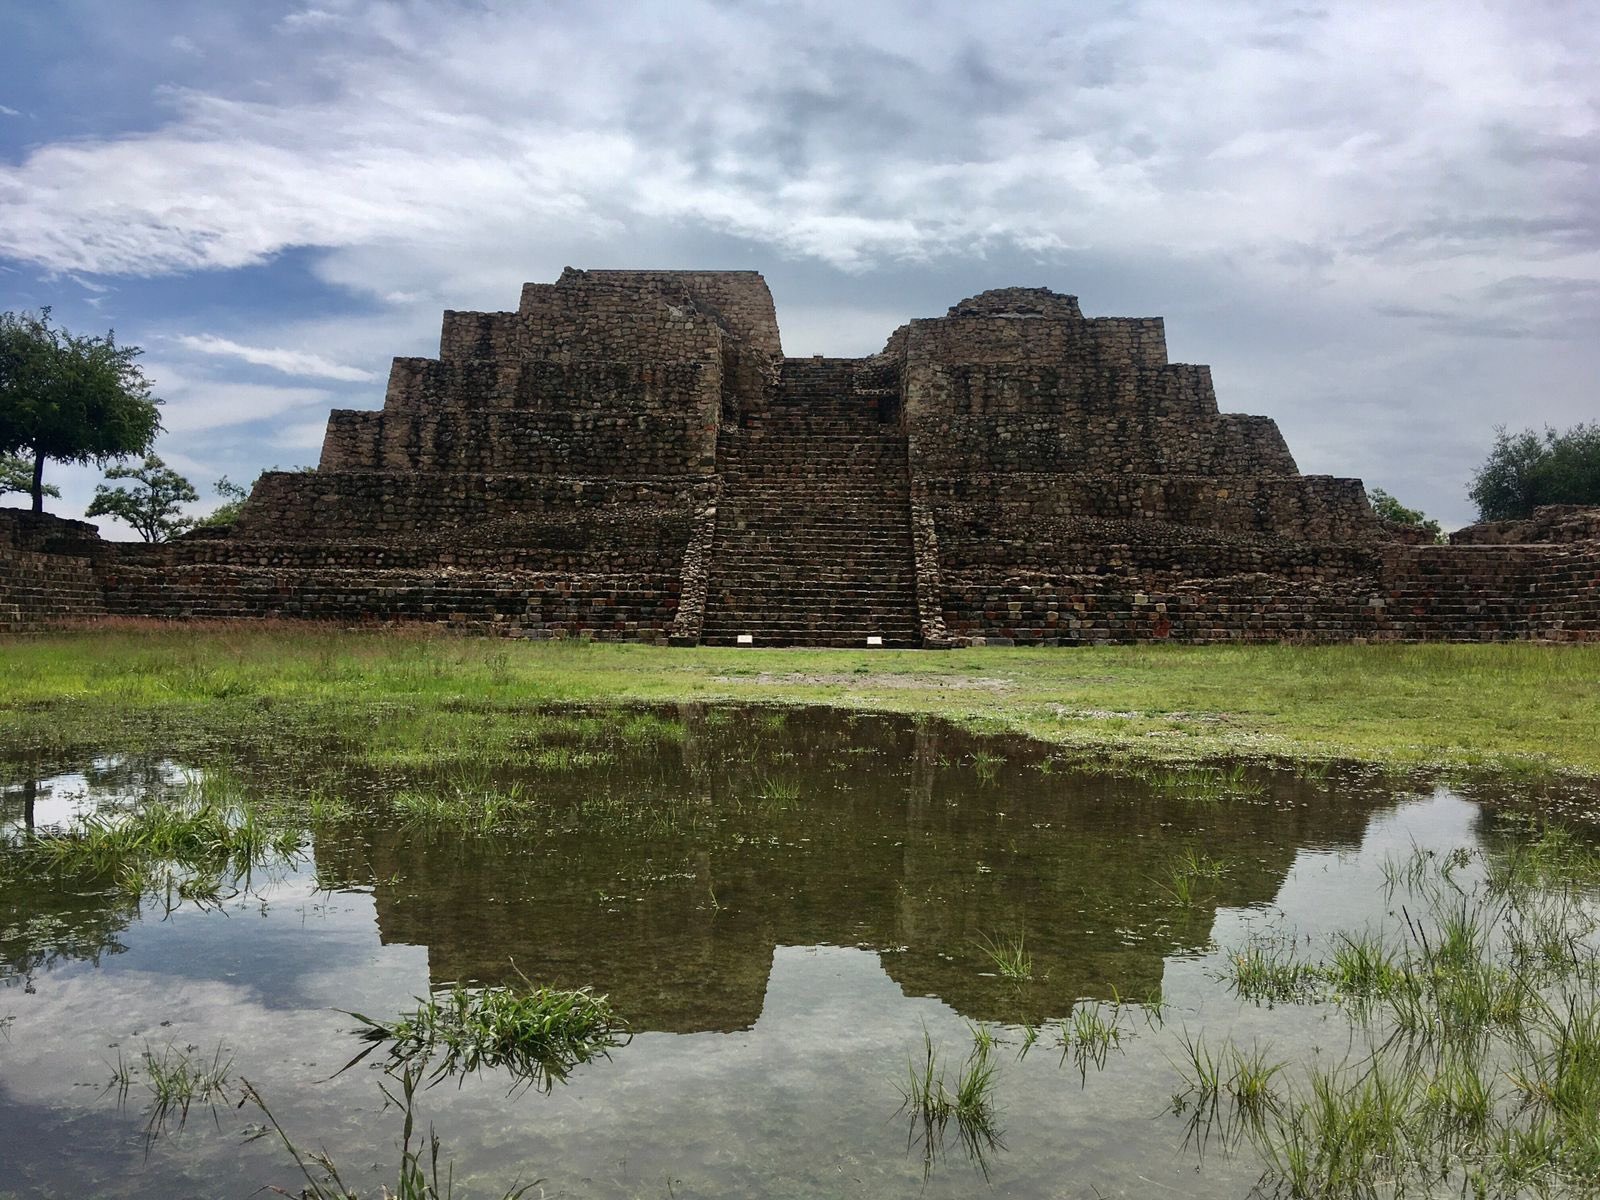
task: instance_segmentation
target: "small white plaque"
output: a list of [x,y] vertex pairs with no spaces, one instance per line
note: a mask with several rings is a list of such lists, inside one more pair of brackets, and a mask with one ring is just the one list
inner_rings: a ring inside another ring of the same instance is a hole
[[737,645],[753,645],[754,641],[753,635],[747,634],[739,634],[736,639]]
[[866,644],[869,646],[876,646],[881,647],[883,644],[883,639],[881,636],[874,635],[866,637]]

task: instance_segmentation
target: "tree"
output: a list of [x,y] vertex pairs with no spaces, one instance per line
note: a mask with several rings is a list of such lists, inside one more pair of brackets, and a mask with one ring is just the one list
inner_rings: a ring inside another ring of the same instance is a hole
[[[267,474],[280,472],[282,468],[274,465],[261,470],[250,487],[234,483],[224,475],[214,485],[214,491],[225,500],[212,512],[198,519],[194,524],[199,527],[210,527],[230,525],[236,522],[256,484]],[[296,472],[314,474],[316,467],[303,466],[289,469]]]
[[213,527],[231,525],[236,521],[250,493],[250,489],[234,483],[224,476],[214,483],[214,491],[223,498],[223,503],[210,513],[195,521],[196,527]]
[[1406,507],[1392,495],[1380,488],[1373,488],[1368,494],[1375,513],[1381,520],[1393,524],[1414,527],[1425,531],[1436,541],[1443,540],[1443,531],[1438,521],[1426,517],[1423,512]]
[[[11,493],[31,493],[33,488],[32,465],[14,454],[0,455],[0,495]],[[42,495],[60,499],[60,490],[52,485],[42,485]]]
[[133,480],[138,486],[134,488],[97,486],[95,495],[85,514],[90,517],[108,515],[123,521],[134,528],[148,542],[162,542],[191,527],[195,522],[181,516],[181,504],[198,500],[198,494],[188,480],[166,466],[159,456],[149,452],[138,466],[116,466],[106,472],[108,478]]
[[112,331],[102,337],[74,335],[50,323],[50,308],[42,308],[39,314],[0,312],[0,455],[25,454],[32,459],[31,491],[34,511],[42,511],[45,492],[43,473],[45,460],[100,464],[147,451],[160,429],[159,400],[151,394],[151,385],[135,360],[143,353],[138,346],[118,346]]
[[1478,507],[1480,521],[1526,519],[1537,506],[1555,504],[1600,505],[1600,424],[1579,424],[1561,433],[1547,426],[1542,435],[1529,428],[1513,435],[1504,426],[1496,427],[1496,441],[1484,465],[1475,473],[1469,495]]

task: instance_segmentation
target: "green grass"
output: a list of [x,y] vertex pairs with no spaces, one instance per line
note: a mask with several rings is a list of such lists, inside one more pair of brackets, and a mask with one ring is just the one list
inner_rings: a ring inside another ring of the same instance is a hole
[[908,1144],[922,1148],[925,1175],[930,1172],[942,1152],[945,1132],[953,1120],[959,1143],[974,1164],[987,1173],[987,1153],[1003,1143],[994,1096],[998,1083],[998,1067],[992,1055],[995,1043],[991,1035],[975,1036],[973,1050],[958,1069],[953,1087],[946,1083],[946,1073],[929,1033],[923,1030],[923,1055],[910,1060],[905,1081],[901,1085],[902,1105],[900,1111],[911,1115]]
[[1394,917],[1381,929],[1337,934],[1323,955],[1310,957],[1293,938],[1260,939],[1231,956],[1229,975],[1237,992],[1258,1002],[1338,1003],[1350,1017],[1349,1045],[1343,1055],[1310,1062],[1293,1071],[1228,1043],[1217,1049],[1185,1036],[1174,1108],[1191,1113],[1191,1132],[1215,1128],[1249,1139],[1267,1165],[1266,1193],[1300,1197],[1430,1194],[1499,1195],[1590,1195],[1600,1192],[1600,860],[1567,831],[1551,826],[1509,851],[1416,852],[1387,871]]
[[185,901],[214,905],[232,888],[243,884],[258,868],[297,857],[302,842],[300,827],[247,800],[227,772],[207,772],[189,782],[184,794],[78,816],[64,831],[32,836],[19,843],[8,857],[23,869],[64,881],[112,883],[131,894],[165,893],[170,907]]
[[[0,738],[21,749],[57,748],[161,734],[201,740],[252,731],[358,731],[376,760],[388,753],[404,761],[466,761],[529,746],[532,733],[518,718],[537,704],[722,701],[804,704],[934,714],[983,730],[1024,733],[1082,752],[1177,764],[1227,756],[1283,756],[1310,761],[1343,758],[1393,765],[1441,764],[1468,771],[1499,771],[1533,783],[1560,771],[1600,775],[1600,646],[1470,645],[1123,647],[922,652],[683,649],[573,642],[524,644],[425,636],[422,632],[354,633],[286,622],[93,630],[5,642]],[[1237,793],[1243,783],[1219,776],[1180,784],[1201,799]],[[667,731],[633,728],[624,736],[642,741]]]
[[1103,1071],[1111,1049],[1120,1049],[1126,1031],[1122,1023],[1122,1006],[1116,1003],[1106,1005],[1090,1002],[1081,1002],[1074,1006],[1070,1018],[1061,1021],[1058,1036],[1063,1066],[1070,1054],[1082,1080],[1086,1081],[1090,1068]]
[[150,1098],[146,1137],[153,1139],[163,1133],[170,1124],[181,1129],[194,1105],[207,1105],[212,1111],[231,1104],[232,1058],[219,1043],[209,1059],[169,1043],[159,1054],[147,1045],[136,1062],[130,1062],[119,1052],[104,1091],[116,1096],[119,1105],[125,1103],[134,1082],[142,1082]]
[[982,934],[977,940],[978,948],[988,962],[1001,977],[1019,983],[1031,982],[1034,978],[1031,953],[1026,949],[1025,935],[1020,932],[1013,936],[990,937]]
[[349,1014],[361,1023],[360,1036],[374,1044],[350,1063],[360,1062],[376,1045],[388,1045],[388,1070],[426,1064],[431,1067],[430,1081],[488,1070],[502,1070],[521,1084],[536,1084],[548,1091],[580,1064],[603,1056],[627,1040],[626,1027],[604,996],[596,996],[586,989],[570,990],[531,986],[521,989],[505,987],[471,988],[459,986],[418,1001],[417,1009],[392,1021],[381,1021],[356,1013]]

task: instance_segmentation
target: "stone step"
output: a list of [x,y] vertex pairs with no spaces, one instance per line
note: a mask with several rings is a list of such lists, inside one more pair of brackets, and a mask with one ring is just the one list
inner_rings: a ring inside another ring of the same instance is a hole
[[884,612],[864,610],[855,611],[841,610],[821,612],[777,612],[760,609],[707,608],[703,628],[719,629],[740,628],[745,632],[754,632],[760,629],[779,631],[790,630],[871,628],[887,631],[895,630],[909,632],[918,627],[914,612]]
[[[866,645],[866,635],[855,631],[846,633],[838,632],[817,633],[807,636],[779,637],[757,634],[753,649],[797,647],[828,648],[860,648]],[[920,647],[920,637],[904,637],[878,634],[883,637],[882,649],[907,649]],[[732,632],[702,633],[701,644],[712,646],[734,646],[738,636]]]
[[729,514],[719,510],[717,536],[722,537],[743,536],[807,540],[815,538],[831,541],[859,538],[868,543],[878,545],[910,544],[908,526],[886,529],[855,516],[831,518],[816,514]]
[[846,602],[853,605],[874,604],[891,607],[913,601],[916,594],[914,578],[908,577],[879,587],[816,580],[802,577],[779,582],[781,586],[767,588],[765,581],[736,575],[715,575],[708,582],[708,593],[730,600],[766,601],[778,606],[794,606]]
[[866,646],[868,637],[875,636],[881,638],[883,648],[914,648],[921,643],[918,629],[893,629],[862,627],[768,630],[730,626],[724,629],[702,630],[702,642],[709,645],[734,645],[741,634],[753,634],[754,646]]
[[863,586],[863,576],[868,576],[882,589],[895,592],[913,590],[915,574],[911,558],[907,557],[901,560],[872,563],[869,570],[847,564],[820,566],[816,563],[797,560],[778,562],[735,559],[715,566],[713,578],[728,584],[751,587],[772,585],[790,587],[802,584],[813,584],[826,587]]
[[880,402],[894,395],[885,387],[868,396],[850,390],[862,378],[855,363],[804,360],[785,364],[778,397],[745,428],[719,431],[717,465],[721,483],[701,639],[708,644],[733,644],[739,634],[752,634],[758,645],[865,645],[866,636],[879,636],[889,645],[920,645],[906,435],[879,421]]
[[912,549],[910,536],[895,537],[879,531],[840,529],[831,531],[814,528],[791,530],[770,527],[750,528],[730,526],[721,529],[712,544],[715,549],[754,558],[768,557],[775,561],[817,561],[816,556],[847,554],[852,558],[883,562],[911,555]]

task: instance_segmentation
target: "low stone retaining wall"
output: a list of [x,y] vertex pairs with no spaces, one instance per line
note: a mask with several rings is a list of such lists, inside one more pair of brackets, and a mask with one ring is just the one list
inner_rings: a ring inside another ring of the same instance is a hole
[[0,509],[0,632],[17,633],[36,632],[60,623],[91,618],[105,614],[102,593],[95,571],[95,560],[102,551],[95,525],[12,509]]
[[458,630],[528,638],[585,637],[609,641],[665,641],[677,615],[679,583],[675,575],[588,576],[524,573],[250,569],[198,563],[151,567],[112,562],[102,570],[104,611],[113,615],[179,619],[298,618],[356,624],[402,622],[434,624]]

